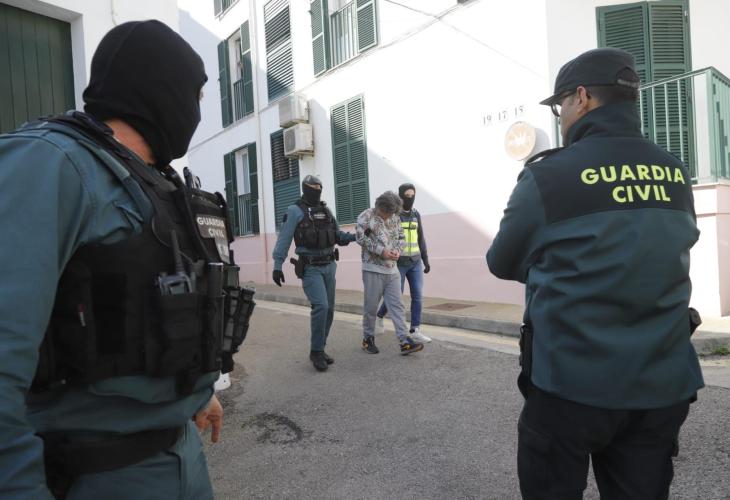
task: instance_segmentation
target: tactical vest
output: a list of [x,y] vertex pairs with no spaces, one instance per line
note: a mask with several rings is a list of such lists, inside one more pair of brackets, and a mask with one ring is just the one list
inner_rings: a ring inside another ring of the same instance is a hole
[[142,375],[152,377],[176,377],[178,394],[189,394],[199,376],[214,371],[230,372],[233,366],[232,356],[245,338],[254,304],[253,291],[239,286],[238,273],[229,244],[232,240],[225,200],[220,194],[187,188],[171,166],[163,169],[163,175],[144,164],[111,137],[110,133],[83,113],[74,112],[47,120],[42,126],[70,136],[87,149],[118,177],[143,213],[142,231],[113,244],[91,243],[78,248],[64,269],[59,282],[51,318],[40,351],[40,360],[31,390],[39,392],[64,384],[83,385],[111,377]]
[[337,228],[335,218],[324,202],[321,202],[315,207],[308,206],[301,198],[296,204],[303,211],[303,217],[297,226],[294,236],[296,246],[319,250],[333,247],[337,242]]
[[[420,249],[418,241],[418,234],[419,220],[414,209],[409,213],[401,213],[401,224],[404,234],[404,245],[401,254],[403,256],[412,257],[420,254]],[[403,220],[404,215],[408,217],[408,220]]]

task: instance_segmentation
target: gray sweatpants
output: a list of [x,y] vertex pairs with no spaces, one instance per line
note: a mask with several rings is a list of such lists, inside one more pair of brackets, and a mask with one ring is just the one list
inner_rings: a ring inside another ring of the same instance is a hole
[[383,299],[393,323],[397,337],[401,343],[405,341],[408,334],[405,319],[405,308],[402,301],[401,280],[399,273],[387,274],[369,271],[362,271],[364,288],[363,337],[374,336],[376,317],[381,298]]

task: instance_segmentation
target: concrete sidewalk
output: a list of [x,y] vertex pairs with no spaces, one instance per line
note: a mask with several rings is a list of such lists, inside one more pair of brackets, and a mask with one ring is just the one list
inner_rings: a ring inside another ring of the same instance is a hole
[[[493,333],[515,337],[519,336],[519,329],[522,319],[523,307],[518,305],[457,300],[433,297],[424,297],[423,301],[422,324],[457,328],[486,333]],[[693,336],[692,341],[699,354],[711,354],[718,348],[730,349],[730,317],[703,317],[703,323]],[[288,286],[278,287],[273,284],[250,283],[246,285],[256,289],[255,299],[309,306],[309,302],[300,286]],[[362,314],[363,295],[362,291],[337,290],[335,310],[353,314]],[[405,302],[408,307],[409,299],[405,295]],[[390,326],[386,318],[386,329]]]

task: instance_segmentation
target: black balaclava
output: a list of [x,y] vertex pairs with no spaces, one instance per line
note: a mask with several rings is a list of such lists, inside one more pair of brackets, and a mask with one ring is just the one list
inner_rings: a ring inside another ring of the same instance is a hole
[[[320,202],[322,191],[322,183],[318,177],[311,175],[307,175],[302,182],[302,197],[306,204],[310,206],[317,206]],[[312,188],[306,184],[313,185],[319,185],[321,189]]]
[[155,165],[161,167],[167,165],[174,158],[181,158],[186,152],[194,132],[201,118],[199,102],[201,88],[207,80],[202,59],[182,37],[164,24],[155,20],[127,22],[115,27],[103,37],[92,58],[90,81],[83,94],[86,112],[101,120],[116,118],[125,121],[142,136],[150,147],[155,157]]
[[[409,211],[412,209],[415,199],[415,195],[416,189],[414,185],[410,183],[405,183],[400,185],[398,190],[400,198],[403,200],[403,211]],[[410,189],[414,189],[414,197],[406,197],[405,192]]]

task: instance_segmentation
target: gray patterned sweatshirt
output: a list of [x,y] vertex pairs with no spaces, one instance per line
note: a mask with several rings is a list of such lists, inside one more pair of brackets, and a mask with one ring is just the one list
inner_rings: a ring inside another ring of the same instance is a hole
[[385,220],[378,216],[372,207],[362,212],[358,217],[356,227],[356,241],[362,248],[362,256],[363,270],[385,274],[394,274],[399,272],[395,261],[382,258],[382,254],[385,249],[401,252],[404,244],[404,235],[399,215],[396,214]]

